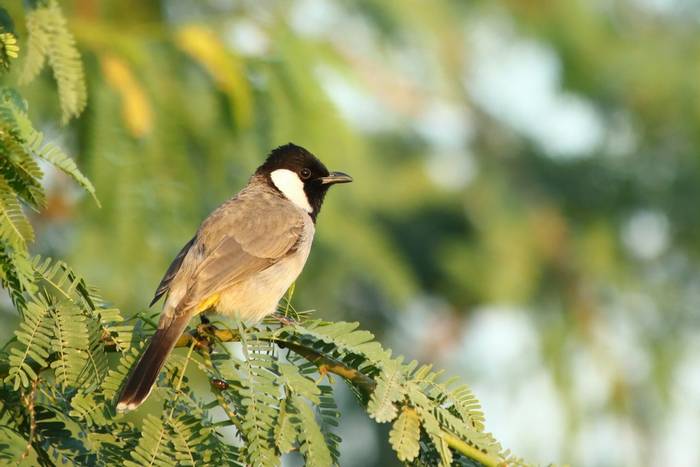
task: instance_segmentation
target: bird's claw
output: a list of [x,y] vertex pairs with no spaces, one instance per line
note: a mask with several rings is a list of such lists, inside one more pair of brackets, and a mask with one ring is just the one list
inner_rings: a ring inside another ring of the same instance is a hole
[[196,327],[195,335],[194,336],[197,342],[198,347],[207,349],[211,353],[214,341],[214,337],[217,329],[214,325],[210,324],[208,320],[207,320]]

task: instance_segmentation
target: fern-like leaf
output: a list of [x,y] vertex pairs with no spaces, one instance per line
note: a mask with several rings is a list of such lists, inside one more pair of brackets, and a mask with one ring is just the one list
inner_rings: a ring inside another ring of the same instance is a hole
[[306,334],[321,340],[326,343],[332,344],[338,348],[338,349],[363,355],[369,359],[377,361],[382,361],[390,356],[389,352],[384,350],[379,343],[374,340],[373,334],[365,330],[357,330],[359,323],[355,322],[339,322],[331,323],[318,320],[304,322],[304,326],[297,326],[297,330],[299,334]]
[[109,415],[106,410],[105,404],[103,400],[94,394],[86,394],[81,391],[71,398],[71,407],[69,414],[73,418],[84,421],[88,427],[97,426],[103,426],[109,424]]
[[53,370],[57,380],[64,390],[72,386],[79,386],[79,379],[83,369],[89,362],[86,357],[89,342],[88,337],[88,329],[84,317],[79,310],[74,307],[67,306],[60,309],[52,308],[52,312],[54,320],[54,328],[52,346],[56,351],[57,357],[50,365]]
[[382,423],[391,421],[397,416],[397,409],[394,403],[404,398],[404,391],[403,386],[404,378],[401,359],[393,359],[388,361],[383,365],[381,373],[377,379],[377,385],[370,398],[367,408],[369,415],[378,422]]
[[59,301],[79,308],[89,320],[87,325],[98,328],[91,332],[91,345],[86,349],[91,365],[92,375],[100,381],[106,367],[103,345],[106,342],[114,345],[118,351],[123,352],[129,349],[133,331],[133,326],[125,323],[120,311],[114,308],[105,308],[103,299],[96,290],[87,286],[84,280],[63,262],[37,256],[32,259],[32,267],[37,282],[45,286],[46,290]]
[[94,198],[99,206],[94,187],[90,181],[78,168],[73,160],[57,146],[49,142],[44,142],[44,137],[42,133],[34,128],[26,113],[26,107],[18,105],[19,98],[13,93],[8,90],[4,90],[0,104],[0,119],[16,129],[25,149],[38,157],[47,161],[69,176],[80,185]]
[[161,419],[148,413],[144,419],[141,438],[136,448],[129,453],[133,461],[127,460],[123,465],[132,467],[137,466],[170,466],[176,464],[175,458],[172,455],[172,451],[168,445],[169,434]]
[[131,369],[140,355],[140,346],[135,346],[121,354],[119,361],[115,367],[110,369],[102,382],[102,389],[104,396],[107,400],[113,399],[117,394],[121,388],[122,384],[127,377]]
[[207,446],[206,442],[210,439],[211,429],[202,425],[202,417],[187,413],[185,413],[176,418],[169,420],[169,425],[171,429],[171,439],[174,449],[175,455],[178,465],[189,466],[203,465],[212,461],[206,451]]
[[420,448],[420,419],[416,410],[405,406],[395,421],[389,435],[389,440],[391,445],[396,452],[397,456],[400,461],[409,462],[414,460],[418,455]]
[[267,342],[255,340],[255,336],[251,334],[243,343],[245,359],[239,367],[242,385],[239,393],[241,398],[240,404],[243,410],[242,434],[246,442],[245,450],[248,461],[254,465],[278,465],[279,461],[275,452],[274,439],[274,428],[278,413],[278,397],[280,390],[276,376],[276,360],[273,355],[271,345]]
[[36,286],[33,280],[34,276],[31,262],[27,252],[23,250],[17,250],[13,251],[8,247],[0,247],[0,280],[3,286],[8,292],[13,303],[22,315],[26,307],[26,293],[33,294],[36,290]]
[[450,392],[450,399],[454,402],[454,406],[461,418],[465,421],[471,424],[474,429],[481,431],[484,429],[485,418],[478,400],[468,385],[461,385]]
[[10,365],[8,375],[4,382],[12,382],[15,391],[21,386],[28,387],[31,381],[37,380],[37,374],[32,365],[32,361],[41,368],[49,365],[47,360],[52,350],[52,322],[50,314],[50,306],[39,297],[28,304],[21,323],[15,334],[20,346],[11,348],[9,360]]
[[102,337],[102,331],[99,323],[93,317],[86,317],[84,311],[82,316],[87,326],[87,346],[81,350],[81,354],[84,358],[84,364],[78,385],[86,390],[91,390],[98,386],[104,377],[108,369],[108,361]]
[[275,429],[275,444],[281,453],[284,454],[294,450],[298,437],[297,425],[293,420],[297,412],[294,408],[293,404],[290,400],[286,399],[280,403],[278,420]]
[[87,100],[87,94],[83,66],[73,36],[68,29],[67,24],[58,4],[55,0],[50,0],[47,4],[38,7],[27,14],[27,27],[29,36],[27,60],[21,77],[23,82],[27,82],[33,79],[41,70],[46,60],[51,67],[58,86],[58,90],[63,122],[65,123],[72,118],[77,116],[84,110]]
[[41,71],[46,62],[46,57],[51,39],[51,35],[47,20],[48,10],[44,8],[38,8],[27,13],[25,21],[28,35],[24,64],[20,77],[20,83],[26,84],[33,80]]
[[33,149],[36,156],[47,161],[63,172],[68,175],[88,192],[99,206],[100,204],[95,192],[95,188],[88,178],[82,174],[73,160],[57,146],[52,143],[46,143],[41,147],[41,133],[36,132],[36,136],[40,138],[35,140],[35,144]]
[[225,379],[228,388],[218,393],[220,404],[223,398],[223,407],[229,418],[236,426],[244,444],[243,452],[247,463],[258,466],[278,465],[279,461],[275,447],[275,428],[279,415],[280,397],[282,390],[278,376],[279,372],[277,359],[269,342],[259,339],[260,335],[241,326],[239,329],[244,359],[240,359],[233,355],[226,356],[214,354],[211,358],[213,372],[212,377]]
[[298,395],[305,397],[315,404],[320,404],[320,399],[319,398],[321,391],[313,379],[308,376],[302,374],[297,366],[286,363],[279,363],[278,368],[280,374],[279,383],[287,386],[288,389],[293,391]]
[[0,425],[0,460],[3,465],[18,465],[18,460],[23,456],[26,451],[27,443],[26,439],[16,431],[7,426]]
[[313,466],[326,467],[333,464],[331,454],[326,444],[326,440],[311,409],[303,399],[296,397],[293,404],[298,412],[299,426],[300,452],[304,455],[306,466]]
[[45,196],[41,182],[43,174],[35,160],[23,146],[22,141],[13,129],[3,124],[0,128],[0,174],[14,190],[18,197],[36,210],[45,206]]
[[318,415],[321,423],[321,430],[333,462],[337,466],[340,456],[340,444],[343,440],[332,430],[339,426],[341,414],[333,396],[333,388],[328,385],[319,385],[321,393],[317,407]]
[[26,249],[27,244],[34,240],[34,232],[32,227],[22,209],[19,201],[15,192],[4,177],[0,175],[0,238],[16,249],[21,250]]
[[116,350],[120,352],[125,352],[130,347],[133,333],[133,326],[124,322],[124,319],[118,309],[114,308],[98,308],[96,312],[101,330],[101,337],[108,337],[110,341],[114,343]]

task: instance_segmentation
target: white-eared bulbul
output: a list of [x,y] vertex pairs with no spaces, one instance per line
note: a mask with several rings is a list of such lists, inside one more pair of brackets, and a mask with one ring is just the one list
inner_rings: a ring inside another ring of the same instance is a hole
[[157,329],[149,344],[124,385],[116,408],[121,411],[135,409],[147,398],[167,358],[193,316],[206,312],[215,312],[235,317],[249,323],[254,323],[275,312],[278,302],[303,269],[310,250],[315,231],[315,222],[328,188],[333,184],[352,182],[352,177],[340,172],[331,172],[309,151],[290,143],[273,150],[239,193],[219,207],[204,220],[194,237],[183,247],[166,272],[156,291],[151,306],[165,294],[166,298]]

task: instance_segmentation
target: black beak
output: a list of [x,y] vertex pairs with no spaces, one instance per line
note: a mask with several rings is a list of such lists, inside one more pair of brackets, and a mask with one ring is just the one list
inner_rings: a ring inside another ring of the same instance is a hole
[[348,183],[353,181],[352,177],[342,172],[331,172],[328,176],[319,178],[321,184],[326,185],[341,183]]

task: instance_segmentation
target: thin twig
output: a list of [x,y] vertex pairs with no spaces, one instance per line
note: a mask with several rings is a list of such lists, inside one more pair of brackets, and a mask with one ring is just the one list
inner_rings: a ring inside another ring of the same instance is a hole
[[25,450],[20,457],[17,463],[19,465],[28,457],[31,451],[33,440],[36,430],[37,423],[36,422],[34,401],[39,381],[39,377],[33,381],[31,390],[29,394],[22,393],[21,398],[29,413],[30,423],[30,429],[29,438]]
[[[276,344],[280,347],[286,348],[300,355],[317,366],[325,368],[325,371],[336,374],[358,386],[369,394],[375,389],[376,383],[373,379],[357,370],[352,368],[333,358],[291,341],[276,337],[272,339],[261,339],[267,340]],[[188,333],[184,333],[176,343],[176,347],[189,347],[194,341],[198,349],[205,346],[202,342],[206,340],[203,336],[198,333],[202,330],[198,330]],[[228,329],[211,329],[212,334],[219,342],[236,342],[240,341],[240,332],[235,331]]]
[[[280,347],[288,349],[313,363],[323,371],[335,374],[343,378],[361,390],[369,397],[376,387],[377,383],[373,378],[329,356],[295,342],[275,337],[266,340]],[[210,350],[212,337],[219,342],[239,342],[241,338],[240,332],[229,329],[221,329],[210,326],[200,326],[193,330],[183,334],[176,343],[175,347],[189,347],[188,361],[193,350],[205,357],[205,363]],[[448,446],[461,454],[482,464],[487,467],[504,467],[508,465],[506,461],[492,457],[471,446],[453,434],[443,431],[441,436]],[[237,426],[237,417],[229,407],[223,407],[232,423]],[[215,393],[219,402],[225,402],[218,389]],[[106,345],[106,351],[117,351],[116,346]],[[35,423],[30,438],[30,443],[35,427]],[[212,381],[213,388],[218,387]],[[0,379],[4,377],[1,370]],[[33,413],[29,414],[33,417]]]
[[178,380],[174,388],[176,393],[175,400],[174,400],[169,414],[160,432],[155,449],[153,451],[153,456],[148,465],[149,467],[155,464],[157,458],[157,454],[160,448],[161,443],[163,443],[166,433],[166,425],[170,423],[173,417],[176,405],[175,403],[181,394],[181,387],[188,364],[191,358],[195,344],[194,342],[189,346],[189,350],[183,367],[180,372]]
[[[211,388],[216,400],[211,403],[217,402],[219,407],[221,407],[227,416],[229,421],[236,427],[239,433],[241,432],[240,420],[234,410],[230,406],[224,397],[222,390],[228,389],[228,384],[223,380],[216,378],[210,380]],[[211,361],[210,350],[209,346],[198,349],[204,360],[204,365],[212,371],[216,371],[216,369]]]
[[[281,347],[286,348],[296,353],[325,371],[335,374],[347,380],[365,392],[369,397],[378,384],[374,379],[347,365],[331,357],[297,343],[278,338],[273,339],[266,339]],[[505,461],[495,458],[468,444],[453,434],[443,431],[441,436],[448,446],[461,454],[482,464],[487,467],[504,467],[508,465]],[[201,341],[207,339],[198,333],[203,329],[199,329],[192,332],[183,334],[176,344],[176,347],[189,347],[193,345],[199,350],[203,348],[208,352],[208,346],[202,345]],[[240,333],[229,329],[208,329],[219,342],[235,342],[240,341]],[[234,417],[229,416],[233,422]]]
[[448,446],[459,452],[467,457],[477,461],[487,467],[503,467],[508,466],[506,462],[492,457],[478,449],[468,444],[459,438],[449,433],[443,432],[441,435],[442,439],[446,442]]
[[357,370],[350,367],[335,359],[293,342],[277,339],[274,341],[279,346],[289,349],[328,372],[333,373],[351,382],[370,395],[376,387],[376,382],[370,377]]

